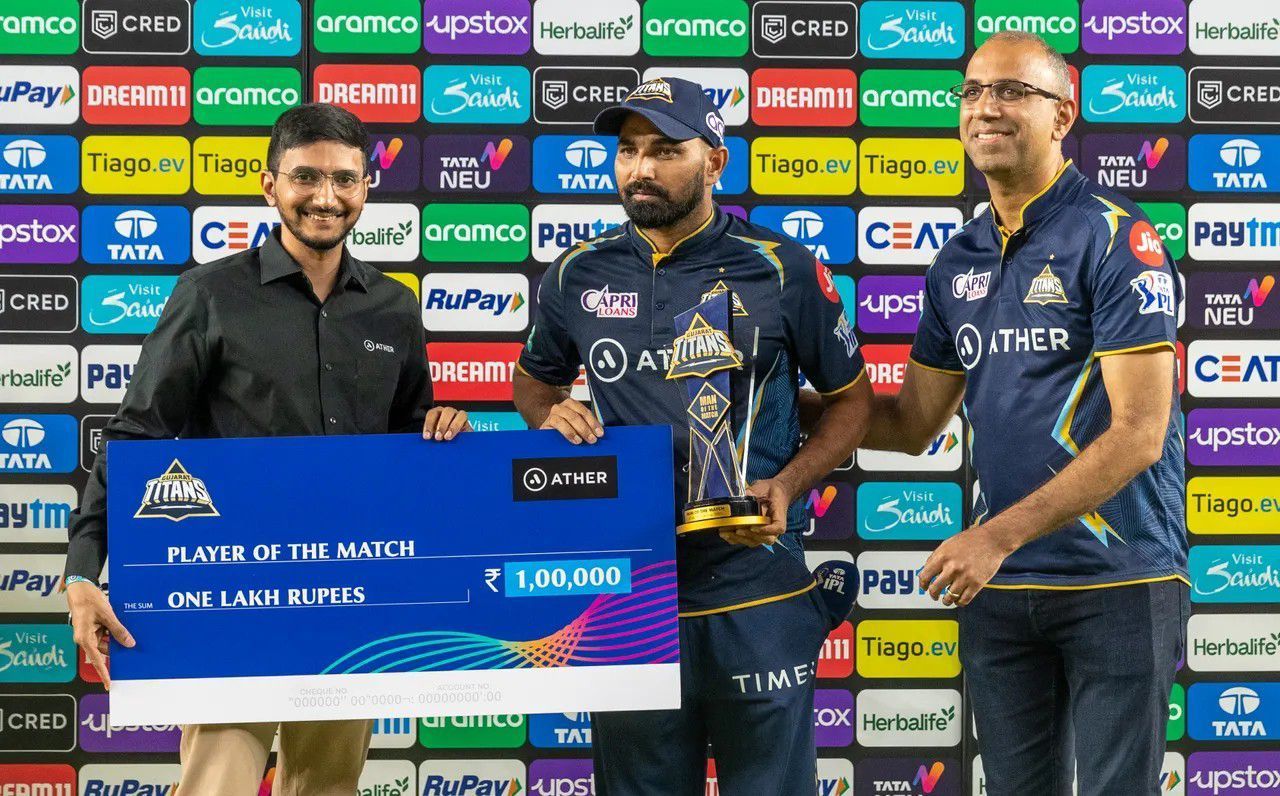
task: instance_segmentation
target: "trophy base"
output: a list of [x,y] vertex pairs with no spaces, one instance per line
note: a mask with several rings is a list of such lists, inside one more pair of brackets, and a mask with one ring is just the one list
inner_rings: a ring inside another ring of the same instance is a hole
[[740,497],[712,498],[689,503],[683,511],[684,522],[676,526],[677,535],[703,531],[718,531],[731,528],[758,527],[769,524],[770,519],[761,514],[758,498],[749,495]]

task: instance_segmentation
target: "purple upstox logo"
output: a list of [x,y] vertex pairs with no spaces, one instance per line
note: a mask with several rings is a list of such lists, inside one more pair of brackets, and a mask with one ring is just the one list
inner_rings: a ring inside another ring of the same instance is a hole
[[0,263],[47,264],[68,264],[77,260],[79,249],[79,220],[76,208],[69,205],[0,205]]
[[79,706],[79,736],[81,749],[90,752],[155,752],[178,753],[181,733],[179,726],[175,725],[150,726],[146,725],[115,728],[109,726],[108,696],[104,694],[87,694],[81,700]]
[[1202,408],[1191,411],[1187,417],[1186,434],[1188,460],[1196,466],[1280,466],[1280,409],[1216,408]]
[[1096,54],[1146,54],[1169,55],[1180,54],[1187,48],[1187,9],[1183,0],[1138,0],[1126,3],[1117,3],[1112,0],[1084,0],[1081,12],[1083,50]]
[[859,295],[856,324],[859,330],[869,333],[915,333],[922,309],[925,280],[923,276],[867,276],[857,281]]
[[593,770],[593,761],[589,759],[549,759],[533,761],[529,766],[528,781],[528,791],[531,796],[586,796],[596,793]]
[[426,0],[423,8],[425,49],[430,53],[469,55],[475,54],[494,55],[519,55],[528,52],[531,46],[531,6],[529,0]]
[[852,693],[842,689],[818,689],[815,693],[814,710],[815,738],[817,747],[845,747],[853,742],[854,732],[853,718],[854,710],[854,702]]
[[1187,771],[1187,796],[1258,796],[1280,792],[1280,752],[1260,751],[1242,752],[1196,752],[1190,755]]

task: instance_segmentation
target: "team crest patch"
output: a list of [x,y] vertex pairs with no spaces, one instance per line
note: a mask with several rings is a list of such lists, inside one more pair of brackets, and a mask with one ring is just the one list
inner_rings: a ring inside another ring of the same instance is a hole
[[1162,313],[1172,317],[1177,312],[1172,274],[1161,271],[1145,271],[1129,282],[1131,287],[1139,297],[1139,315]]
[[162,476],[147,481],[142,502],[134,516],[138,518],[164,518],[176,522],[191,517],[215,517],[220,516],[203,481],[192,476],[176,458]]
[[1033,303],[1042,305],[1055,304],[1069,304],[1061,278],[1052,273],[1050,264],[1046,264],[1040,274],[1032,280],[1028,294],[1024,299],[1024,303]]
[[673,104],[672,87],[668,82],[661,78],[656,78],[643,83],[637,87],[627,96],[625,101],[640,100],[662,100]]
[[724,369],[742,367],[743,362],[728,336],[723,330],[712,327],[700,314],[695,314],[687,331],[673,341],[671,363],[665,379],[672,379],[693,376],[705,377]]
[[858,347],[858,342],[851,326],[845,314],[842,312],[832,333],[844,344],[847,356],[852,359]]
[[[723,280],[719,280],[712,289],[703,293],[700,298],[699,303],[705,302],[711,298],[720,294],[730,292],[730,289]],[[731,291],[733,317],[747,317],[748,313],[739,295],[736,291]]]

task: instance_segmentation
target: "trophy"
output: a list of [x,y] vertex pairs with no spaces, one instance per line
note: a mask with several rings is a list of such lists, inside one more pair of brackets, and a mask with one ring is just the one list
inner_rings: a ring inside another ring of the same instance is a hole
[[746,453],[749,449],[754,387],[754,369],[749,390],[744,455],[739,457],[731,420],[732,406],[730,371],[742,367],[743,363],[732,342],[732,320],[738,306],[732,291],[718,285],[697,306],[675,317],[676,338],[667,379],[682,379],[686,388],[689,437],[688,501],[683,511],[683,522],[676,527],[677,534],[767,525],[770,519],[763,515],[757,498],[746,493]]

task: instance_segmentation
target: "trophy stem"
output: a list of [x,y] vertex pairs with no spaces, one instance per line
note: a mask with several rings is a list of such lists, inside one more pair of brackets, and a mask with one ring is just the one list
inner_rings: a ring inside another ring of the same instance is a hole
[[747,483],[747,468],[750,450],[750,441],[753,424],[753,415],[755,391],[755,363],[757,359],[760,327],[756,326],[754,330],[748,396],[744,438],[743,452],[740,463],[740,479],[745,489]]

